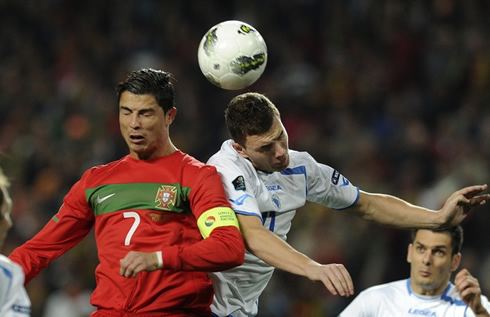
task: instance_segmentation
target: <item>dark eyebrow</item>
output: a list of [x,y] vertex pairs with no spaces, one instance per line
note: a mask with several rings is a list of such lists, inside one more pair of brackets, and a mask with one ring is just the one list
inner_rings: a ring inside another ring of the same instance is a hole
[[284,134],[284,130],[281,130],[280,134],[272,141],[268,143],[263,145],[256,150],[258,151],[265,151],[269,149],[275,141],[279,140]]
[[[445,250],[449,249],[449,247],[445,245],[437,245],[432,248],[434,249],[445,249]],[[420,242],[416,241],[413,243],[418,246],[421,246],[426,248],[428,247],[424,244]]]
[[120,105],[120,109],[122,110],[126,110],[132,112],[136,111],[137,112],[140,114],[144,114],[153,112],[157,111],[153,108],[146,108],[137,110],[133,110],[128,107],[124,106],[125,105]]
[[441,249],[448,250],[449,248],[449,247],[444,245],[438,245],[440,246],[435,246],[434,249],[436,249],[443,250]]
[[153,108],[146,108],[144,109],[140,109],[138,112],[141,114],[153,113],[157,111]]
[[281,128],[281,132],[276,139],[277,140],[279,140],[284,134],[284,130],[282,129]]

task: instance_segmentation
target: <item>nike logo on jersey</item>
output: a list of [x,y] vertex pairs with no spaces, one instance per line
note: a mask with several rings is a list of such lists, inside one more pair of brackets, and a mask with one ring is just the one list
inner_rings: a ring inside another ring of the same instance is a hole
[[115,193],[108,195],[101,198],[100,196],[97,196],[97,200],[96,198],[98,204],[99,204],[115,195]]

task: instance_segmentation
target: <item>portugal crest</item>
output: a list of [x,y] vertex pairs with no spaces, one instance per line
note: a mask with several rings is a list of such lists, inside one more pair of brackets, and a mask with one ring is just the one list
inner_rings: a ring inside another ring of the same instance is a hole
[[177,190],[176,186],[162,185],[158,190],[155,200],[158,204],[154,207],[161,209],[171,211],[173,206],[175,205],[175,202]]

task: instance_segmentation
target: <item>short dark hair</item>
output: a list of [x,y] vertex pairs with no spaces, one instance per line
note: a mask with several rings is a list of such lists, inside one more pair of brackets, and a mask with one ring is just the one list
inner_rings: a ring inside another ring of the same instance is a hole
[[233,98],[229,103],[225,111],[225,121],[230,135],[233,140],[243,146],[245,146],[245,141],[247,136],[264,134],[271,128],[274,117],[280,117],[279,111],[271,101],[267,97],[262,94],[251,92],[247,92]]
[[[451,238],[452,255],[454,255],[461,252],[463,241],[463,236],[464,234],[463,229],[460,225],[456,225],[456,226],[444,229],[427,229],[433,232],[443,233],[447,233]],[[416,234],[421,229],[413,229],[412,232],[411,236],[412,238],[412,242],[414,242]]]
[[159,106],[163,109],[164,113],[176,106],[175,105],[175,93],[174,88],[171,82],[172,76],[170,73],[149,68],[145,68],[129,73],[125,81],[120,82],[116,87],[117,101],[120,102],[120,97],[123,92],[128,91],[134,94],[139,95],[150,94],[154,96]]

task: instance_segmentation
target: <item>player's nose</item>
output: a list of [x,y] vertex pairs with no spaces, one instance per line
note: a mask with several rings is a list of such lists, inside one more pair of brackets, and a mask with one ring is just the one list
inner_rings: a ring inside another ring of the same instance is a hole
[[130,128],[137,128],[141,126],[141,123],[138,115],[137,114],[133,114],[131,117],[130,124],[129,123]]
[[285,155],[286,151],[286,150],[280,143],[276,143],[274,147],[274,156],[277,158],[279,158]]

